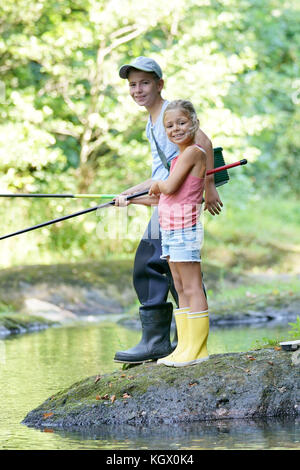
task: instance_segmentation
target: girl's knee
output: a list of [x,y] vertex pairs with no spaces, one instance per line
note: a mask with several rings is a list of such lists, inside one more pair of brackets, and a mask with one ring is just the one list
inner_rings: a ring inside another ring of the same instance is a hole
[[175,288],[179,296],[180,295],[184,293],[183,285],[182,283],[178,278],[177,280],[173,279],[174,281]]
[[190,283],[188,283],[182,287],[183,291],[186,296],[190,298],[194,296],[200,296],[204,295],[204,291],[202,285],[197,284],[193,284],[192,282]]

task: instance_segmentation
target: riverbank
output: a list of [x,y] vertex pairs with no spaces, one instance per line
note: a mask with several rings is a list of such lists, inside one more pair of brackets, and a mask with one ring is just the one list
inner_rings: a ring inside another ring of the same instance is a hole
[[37,329],[79,320],[83,319],[88,320],[92,317],[96,319],[104,315],[123,313],[135,301],[135,295],[131,282],[131,262],[126,261],[96,263],[94,262],[73,264],[41,265],[14,267],[0,271],[0,338],[8,335],[32,331],[33,327]]
[[[118,314],[123,325],[130,328],[140,328],[136,296],[132,283],[132,260],[121,260],[119,261],[79,263],[74,264],[40,265],[16,267],[0,271],[0,337],[28,332],[82,319],[97,321],[104,315]],[[244,324],[294,321],[300,313],[300,282],[299,275],[278,275],[272,276],[268,274],[254,276],[241,273],[236,274],[206,263],[205,268],[205,283],[211,311],[211,326],[218,326]]]
[[[139,341],[140,331],[127,330],[115,323],[102,321],[97,324],[85,323],[67,324],[57,328],[49,328],[37,333],[16,335],[0,342],[0,389],[4,392],[1,399],[0,448],[8,450],[36,450],[121,449],[125,450],[142,449],[194,449],[198,448],[241,449],[283,448],[288,449],[299,448],[300,418],[229,419],[209,421],[195,421],[189,424],[183,423],[174,424],[170,434],[170,425],[160,425],[153,428],[149,426],[115,425],[101,425],[96,429],[79,426],[75,429],[53,429],[45,427],[41,430],[21,424],[27,414],[58,392],[64,390],[88,377],[104,376],[122,368],[112,360],[116,350],[127,349]],[[274,337],[285,337],[288,327],[249,326],[227,328],[215,328],[211,330],[208,345],[211,356],[218,354],[235,353],[255,350],[257,339],[261,344],[263,338],[270,335]],[[137,367],[120,372],[126,374],[128,381],[133,381]]]
[[39,316],[28,315],[24,315],[16,313],[0,313],[0,339],[11,335],[20,334],[31,332],[38,331],[57,325],[57,323],[43,318]]
[[[102,424],[111,425],[156,426],[162,424],[204,422],[208,420],[239,419],[253,419],[267,417],[299,417],[299,354],[282,351],[277,347],[270,349],[261,349],[238,353],[213,354],[208,362],[179,370],[150,363],[102,375],[88,377],[57,393],[26,415],[24,424],[38,428],[51,429],[91,428]],[[124,260],[120,262],[27,266],[0,271],[0,299],[2,310],[0,317],[0,331],[6,336],[50,327],[93,317],[94,321],[118,313],[124,326],[140,329],[135,293],[132,284],[132,263]],[[299,277],[284,275],[273,277],[257,277],[218,270],[213,266],[206,266],[205,283],[212,312],[210,325],[215,327],[258,324],[285,323],[292,321],[299,315],[300,294],[299,287]]]
[[299,350],[292,353],[274,348],[257,350],[248,352],[212,355],[208,361],[194,366],[181,368],[179,373],[178,369],[150,363],[137,366],[127,371],[119,370],[109,374],[93,376],[80,381],[48,398],[45,402],[27,414],[23,422],[28,426],[51,429],[91,428],[103,425],[110,425],[155,426],[163,424],[187,423],[223,419],[252,419],[268,417],[298,417],[300,413],[300,403],[299,399],[300,385],[299,367],[300,359]]

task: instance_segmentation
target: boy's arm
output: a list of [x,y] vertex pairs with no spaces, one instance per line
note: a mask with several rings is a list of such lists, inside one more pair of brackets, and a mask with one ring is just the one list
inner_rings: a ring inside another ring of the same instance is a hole
[[115,206],[118,206],[123,207],[133,203],[135,204],[137,203],[145,205],[151,205],[150,201],[146,201],[146,198],[150,198],[148,196],[144,196],[140,197],[137,199],[132,199],[128,201],[127,202],[125,196],[128,196],[149,189],[152,183],[152,179],[150,177],[150,179],[143,181],[143,182],[136,185],[127,189],[121,193],[114,199],[115,203]]
[[134,186],[129,188],[121,193],[119,194],[122,195],[131,195],[135,193],[141,192],[141,191],[149,189],[152,183],[152,179],[150,178]]
[[[214,182],[214,175],[210,175],[206,177],[205,186],[205,197],[204,195],[205,203],[204,210],[208,209],[209,212],[213,215],[217,215],[221,212],[223,204],[220,198]],[[198,129],[195,140],[197,144],[204,148],[207,157],[206,162],[207,167],[206,170],[208,171],[214,168],[214,159],[213,148],[212,144],[210,140],[204,132],[200,129]]]
[[147,206],[153,206],[157,205],[159,201],[159,197],[154,195],[150,196],[150,195],[141,196],[135,199],[126,200],[126,196],[128,196],[145,190],[149,190],[153,182],[151,178],[143,182],[124,191],[114,198],[116,208],[117,207],[125,207],[131,204],[135,204]]

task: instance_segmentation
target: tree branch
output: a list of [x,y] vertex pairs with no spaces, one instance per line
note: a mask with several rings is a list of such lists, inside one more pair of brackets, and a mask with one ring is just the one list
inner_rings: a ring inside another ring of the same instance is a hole
[[112,42],[110,46],[106,47],[104,50],[104,56],[108,55],[112,50],[125,43],[137,37],[143,32],[147,29],[144,27],[136,27],[136,29],[130,33],[117,39]]
[[136,29],[136,26],[134,25],[129,25],[131,26],[126,26],[112,33],[110,37],[113,39],[120,36],[121,35],[131,32]]
[[115,49],[121,45],[139,36],[147,28],[134,25],[132,26],[127,26],[120,29],[111,34],[110,39],[115,38],[115,39],[111,41],[111,44],[105,47],[103,40],[101,41],[97,52],[96,67],[93,75],[90,80],[91,84],[91,100],[84,126],[85,126],[81,140],[81,163],[86,164],[90,155],[97,147],[101,142],[101,137],[100,137],[91,143],[90,139],[92,135],[92,130],[89,121],[88,116],[96,111],[98,101],[98,97],[101,89],[101,85],[103,81],[102,76],[102,68],[105,57],[111,53]]

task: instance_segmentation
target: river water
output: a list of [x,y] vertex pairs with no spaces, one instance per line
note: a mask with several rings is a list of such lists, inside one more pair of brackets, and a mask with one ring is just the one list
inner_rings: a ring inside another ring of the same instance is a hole
[[[137,429],[130,426],[114,427],[102,426],[98,429],[69,432],[65,431],[41,430],[29,428],[21,423],[26,414],[55,393],[86,377],[110,372],[122,366],[113,362],[114,352],[134,345],[140,339],[140,333],[123,328],[114,321],[108,320],[96,323],[79,323],[11,337],[0,341],[0,449],[29,450],[81,450],[104,449],[108,450],[159,449],[169,450],[232,449],[300,449],[300,420],[282,420],[272,419],[263,421],[228,420],[173,426],[171,430],[168,426],[150,429],[143,427]],[[269,328],[248,326],[241,328],[211,328],[208,345],[210,354],[251,350],[257,340],[265,338],[284,337],[290,326]]]

